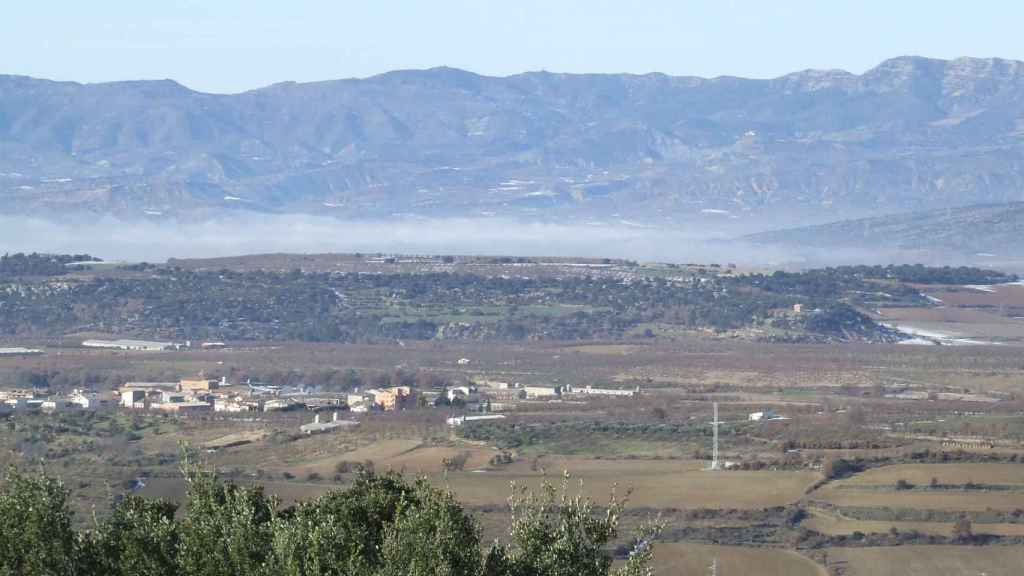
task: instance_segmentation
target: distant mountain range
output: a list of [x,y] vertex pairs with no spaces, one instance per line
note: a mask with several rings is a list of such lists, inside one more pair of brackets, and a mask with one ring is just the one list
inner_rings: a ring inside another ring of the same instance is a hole
[[334,214],[345,217],[384,217],[396,214],[608,219],[668,223],[702,220],[741,220],[764,230],[775,223],[814,222],[905,211],[1024,200],[1024,63],[997,59],[939,60],[900,56],[859,76],[838,70],[798,72],[770,80],[676,77],[661,75],[574,75],[537,72],[496,79],[450,68],[392,72],[369,78],[304,84],[284,83],[235,95],[200,94],[169,80],[82,84],[0,75],[0,212],[49,215],[110,213],[122,217],[199,217],[237,210]]

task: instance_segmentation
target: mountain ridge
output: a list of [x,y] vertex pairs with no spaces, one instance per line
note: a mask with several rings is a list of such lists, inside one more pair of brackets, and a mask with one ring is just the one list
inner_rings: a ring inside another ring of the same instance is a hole
[[431,215],[507,215],[541,218],[575,216],[670,221],[706,218],[705,209],[744,219],[801,217],[815,221],[943,206],[1024,200],[1024,63],[1009,60],[898,57],[858,75],[838,70],[802,70],[771,79],[704,78],[658,74],[569,74],[538,71],[497,78],[448,67],[388,72],[370,77],[301,83],[284,82],[231,95],[196,92],[171,79],[89,84],[0,75],[0,194],[5,212],[50,215],[73,211],[135,217],[171,214],[200,215],[238,209],[277,212],[329,212],[352,218],[400,213]]

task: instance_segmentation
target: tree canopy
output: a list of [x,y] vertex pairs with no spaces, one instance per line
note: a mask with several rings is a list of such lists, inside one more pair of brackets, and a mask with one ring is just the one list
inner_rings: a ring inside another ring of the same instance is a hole
[[623,504],[614,498],[599,514],[591,501],[569,494],[567,477],[559,489],[547,481],[538,492],[514,487],[510,501],[509,541],[483,545],[479,527],[450,492],[438,490],[422,479],[411,482],[394,473],[361,472],[351,485],[287,508],[260,487],[232,484],[197,466],[186,466],[187,498],[183,516],[172,503],[130,495],[120,498],[110,515],[87,530],[76,531],[68,504],[69,493],[60,481],[49,476],[9,470],[0,493],[0,576],[239,576],[561,576],[650,576],[651,543],[659,528],[654,523],[641,530],[624,565],[612,571],[611,545],[619,536],[618,520]]

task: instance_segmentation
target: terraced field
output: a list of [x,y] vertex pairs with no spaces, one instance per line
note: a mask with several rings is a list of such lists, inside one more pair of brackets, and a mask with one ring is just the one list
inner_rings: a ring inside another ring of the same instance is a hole
[[834,549],[829,552],[830,565],[844,566],[846,576],[1020,576],[1024,562],[1024,547],[999,546],[977,547],[947,546],[901,546],[903,547]]
[[727,574],[767,576],[828,576],[824,568],[812,561],[792,551],[773,549],[763,549],[695,544],[666,543],[656,545],[655,552],[657,574],[666,576],[685,575],[701,575],[710,573],[709,567],[716,561],[718,574]]

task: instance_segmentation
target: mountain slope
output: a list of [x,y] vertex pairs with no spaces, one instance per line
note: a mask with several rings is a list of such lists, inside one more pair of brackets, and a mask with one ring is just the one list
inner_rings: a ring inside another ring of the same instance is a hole
[[1024,63],[995,59],[933,60],[907,57],[890,60],[860,76],[838,71],[803,71],[772,80],[532,73],[496,79],[449,68],[393,72],[365,79],[276,85],[235,95],[198,94],[170,80],[83,85],[0,75],[0,192],[3,210],[28,213],[111,212],[125,216],[179,213],[199,214],[237,208],[277,211],[330,211],[342,215],[436,214],[589,215],[651,219],[699,216],[702,210],[754,216],[799,212],[815,219],[946,206],[1024,200]]
[[842,221],[826,224],[767,232],[746,236],[746,240],[760,244],[774,244],[788,246],[812,246],[818,249],[837,248],[868,248],[915,251],[946,251],[964,254],[988,254],[996,256],[1019,256],[1024,254],[1024,203],[1008,203],[954,208]]

